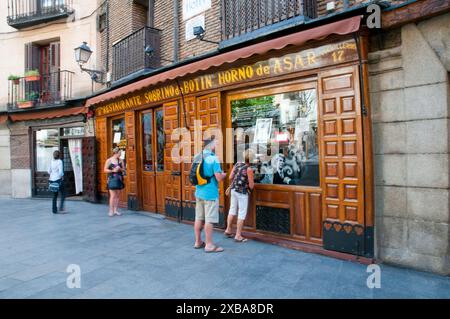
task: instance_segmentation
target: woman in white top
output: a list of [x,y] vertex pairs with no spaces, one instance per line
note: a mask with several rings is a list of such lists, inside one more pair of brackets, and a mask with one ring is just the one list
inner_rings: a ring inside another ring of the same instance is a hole
[[[64,209],[65,194],[65,190],[63,180],[64,175],[63,164],[62,160],[60,158],[60,153],[57,149],[53,154],[53,158],[50,163],[48,170],[49,175],[49,182],[55,182],[59,183],[59,192],[53,192],[52,210],[54,214],[61,213],[63,214],[66,213]],[[61,193],[60,206],[59,213],[57,207],[57,201],[58,193]]]

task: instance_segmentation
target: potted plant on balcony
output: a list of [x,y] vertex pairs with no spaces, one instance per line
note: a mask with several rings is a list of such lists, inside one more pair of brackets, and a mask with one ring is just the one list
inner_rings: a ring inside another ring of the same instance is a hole
[[35,69],[37,70],[31,70],[26,72],[25,75],[25,81],[29,82],[34,81],[39,81],[40,79],[40,75],[39,70]]
[[17,102],[18,109],[19,108],[30,108],[34,106],[37,99],[38,99],[39,95],[38,93],[33,91],[26,94],[26,98],[24,99],[19,99]]
[[8,80],[13,81],[11,82],[15,85],[19,85],[20,81],[20,76],[14,75],[10,74],[12,75],[9,75]]

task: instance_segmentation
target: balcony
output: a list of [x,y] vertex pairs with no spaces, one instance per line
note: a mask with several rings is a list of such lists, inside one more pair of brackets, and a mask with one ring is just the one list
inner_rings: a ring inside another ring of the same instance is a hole
[[72,81],[74,72],[64,70],[41,75],[37,78],[33,79],[22,77],[16,80],[9,80],[8,87],[8,110],[11,111],[48,107],[64,105],[66,101],[72,98]]
[[[149,27],[145,27],[140,29],[121,40],[113,44],[112,61],[112,82],[117,81],[127,76],[142,70],[155,69],[160,67],[160,30]],[[147,47],[147,54],[145,51]]]
[[8,12],[7,21],[8,25],[17,29],[20,29],[40,24],[67,17],[73,12],[72,6],[73,0],[8,0]]
[[290,27],[301,24],[308,19],[312,19],[317,17],[317,0],[222,0],[222,40],[221,47],[223,47],[242,42],[280,30],[286,27]]

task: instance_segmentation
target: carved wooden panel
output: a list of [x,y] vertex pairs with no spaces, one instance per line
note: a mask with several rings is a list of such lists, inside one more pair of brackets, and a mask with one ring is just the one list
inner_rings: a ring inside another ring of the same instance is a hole
[[136,135],[135,130],[136,126],[135,115],[135,111],[125,112],[125,124],[127,140],[126,164],[127,180],[128,183],[127,188],[127,194],[137,195],[137,182],[136,159]]
[[320,139],[322,144],[323,154],[321,165],[323,174],[322,183],[324,192],[323,209],[323,219],[330,219],[335,221],[364,224],[363,164],[362,123],[359,98],[358,67],[348,67],[322,72],[319,77],[320,102]]
[[[194,121],[197,119],[196,112],[195,98],[186,98],[184,102],[184,107],[181,111],[182,117],[181,119],[182,127],[185,127],[190,133],[191,141],[193,141],[194,135]],[[195,186],[192,185],[189,180],[189,174],[192,163],[186,162],[182,166],[182,194],[183,202],[194,203],[195,201]],[[191,154],[191,159],[195,154],[194,146],[192,142],[190,150]],[[206,109],[207,107],[206,102],[202,107]],[[203,111],[206,112],[207,110]]]
[[[157,211],[157,207],[156,202],[157,204],[155,185],[155,180],[156,178],[154,173],[152,172],[142,172],[142,190],[143,188],[142,197],[142,205],[144,210],[151,212],[155,212]],[[158,191],[159,193],[159,188]],[[164,199],[163,202],[164,204]]]
[[99,192],[107,193],[106,182],[106,174],[102,171],[107,157],[108,152],[107,147],[107,119],[103,118],[97,117],[95,123],[97,143],[97,167],[99,168],[97,171],[99,184],[98,182],[98,188]]
[[164,104],[164,129],[166,137],[166,140],[164,156],[164,172],[166,189],[165,187],[165,195],[166,203],[170,203],[174,205],[179,205],[180,197],[180,176],[177,176],[177,173],[180,173],[181,166],[179,163],[175,163],[172,159],[172,149],[179,140],[172,140],[172,133],[174,129],[178,128],[178,106],[177,102],[172,102]]
[[293,193],[294,197],[293,222],[294,226],[292,230],[292,234],[303,241],[315,243],[321,243],[322,231],[322,196],[320,192],[299,190]]
[[[205,132],[206,130],[210,133],[206,135],[216,135],[221,134],[221,116],[220,97],[220,93],[214,93],[208,95],[197,98],[196,105],[198,106],[197,111],[197,119],[202,120],[202,131]],[[221,207],[224,207],[224,194],[223,183],[219,183],[219,189],[220,197],[219,202]],[[218,143],[216,150],[216,155],[220,158],[218,159],[223,159],[223,147],[222,143]]]

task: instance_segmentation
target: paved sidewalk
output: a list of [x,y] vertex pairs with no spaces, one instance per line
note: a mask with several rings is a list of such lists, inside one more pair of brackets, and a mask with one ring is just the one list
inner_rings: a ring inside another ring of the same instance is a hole
[[[35,199],[27,200],[0,199],[0,298],[450,298],[450,278],[385,265],[381,265],[381,289],[369,289],[366,284],[367,277],[366,266],[313,254],[309,254],[255,241],[239,244],[224,238],[220,232],[215,232],[215,240],[225,248],[225,252],[218,254],[207,254],[193,248],[193,226],[128,211],[121,217],[107,217],[107,206],[75,201],[67,202],[68,215],[52,215],[50,200]],[[81,268],[81,289],[69,289],[66,285],[68,264],[78,264]]]

